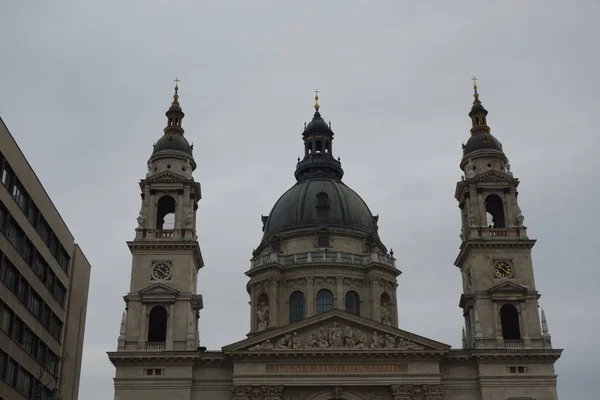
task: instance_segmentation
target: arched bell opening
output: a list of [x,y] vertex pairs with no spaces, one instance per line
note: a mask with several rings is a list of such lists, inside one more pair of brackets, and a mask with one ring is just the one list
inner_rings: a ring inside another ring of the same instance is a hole
[[507,340],[520,340],[521,336],[519,318],[519,314],[517,309],[514,305],[510,304],[504,304],[500,309],[500,315],[502,331],[503,338]]
[[164,195],[158,200],[157,207],[156,229],[161,230],[170,230],[174,229],[175,219],[176,203],[174,198],[168,195]]
[[487,196],[485,200],[485,206],[488,226],[492,228],[506,228],[506,221],[504,211],[504,207],[502,199],[498,195],[492,194]]
[[166,338],[168,319],[168,314],[166,309],[162,306],[154,306],[150,311],[148,321],[148,332],[147,341],[151,343],[162,343],[166,342]]

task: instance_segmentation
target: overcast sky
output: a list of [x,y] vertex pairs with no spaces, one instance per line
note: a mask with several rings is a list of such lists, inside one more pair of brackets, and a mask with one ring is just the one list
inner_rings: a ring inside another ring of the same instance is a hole
[[461,342],[460,273],[453,265],[459,246],[459,210],[453,194],[460,176],[461,143],[469,138],[472,75],[477,75],[481,96],[493,134],[502,142],[516,176],[521,179],[519,200],[530,236],[539,240],[533,251],[536,282],[556,348],[566,348],[556,365],[560,397],[567,400],[596,399],[600,353],[595,336],[600,329],[598,282],[599,189],[598,130],[600,56],[598,50],[600,5],[597,1],[528,1],[484,2],[345,1],[72,1],[4,2],[0,19],[0,113],[93,266],[92,271],[80,392],[80,400],[112,399],[114,368],[104,352],[116,349],[123,299],[129,288],[131,256],[125,242],[133,239],[140,202],[138,182],[145,174],[153,143],[161,137],[175,77],[179,76],[186,137],[195,144],[196,178],[202,184],[203,198],[199,204],[197,229],[205,263],[198,279],[205,306],[201,313],[201,344],[213,350],[246,337],[250,322],[245,272],[252,252],[262,238],[260,214],[267,214],[280,195],[294,183],[295,159],[303,153],[301,135],[303,123],[312,119],[314,89],[320,90],[322,116],[331,122],[336,135],[336,149],[345,170],[344,182],[360,194],[379,219],[380,236],[388,248],[393,248],[401,271],[398,290],[400,328],[458,347]]

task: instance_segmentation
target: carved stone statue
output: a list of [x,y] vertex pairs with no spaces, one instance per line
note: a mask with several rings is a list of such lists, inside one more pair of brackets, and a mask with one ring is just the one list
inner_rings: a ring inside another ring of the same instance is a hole
[[381,305],[381,322],[386,325],[392,325],[391,316],[389,308],[389,304],[383,303]]
[[302,349],[302,339],[298,336],[297,332],[293,332],[292,337],[292,348],[296,350],[298,349]]
[[386,334],[385,339],[384,346],[387,350],[388,349],[396,348],[396,339],[392,336],[388,334]]
[[378,335],[377,331],[373,332],[372,339],[370,346],[373,349],[383,348],[384,341],[383,337]]
[[138,228],[143,228],[144,226],[145,218],[141,210],[137,218],[138,226]]
[[330,343],[331,347],[338,348],[340,348],[344,346],[344,335],[342,329],[338,326],[336,322],[335,321],[329,331],[330,339]]
[[153,172],[153,168],[151,163],[148,163],[147,166],[147,172],[146,177],[151,176]]
[[192,176],[192,166],[190,160],[187,160],[185,170],[185,175],[187,178],[191,178]]
[[524,222],[525,217],[522,214],[520,207],[517,207],[517,214],[516,219],[519,227],[522,227]]
[[291,335],[287,334],[278,340],[275,346],[276,349],[288,349],[292,348],[292,339]]
[[477,221],[477,217],[475,213],[471,210],[468,217],[469,221],[470,228],[476,226]]
[[257,313],[258,320],[258,324],[257,329],[259,331],[266,329],[268,326],[269,313],[269,309],[268,305],[263,305],[261,306],[259,305]]
[[464,172],[467,179],[470,179],[475,177],[475,174],[474,165],[471,159],[469,159],[466,163]]
[[513,175],[512,171],[511,170],[511,166],[509,162],[507,162],[505,166],[505,171],[508,175],[512,177]]
[[345,343],[346,347],[350,348],[354,348],[356,346],[356,342],[354,336],[354,331],[348,326],[347,326],[344,333],[345,339]]
[[189,210],[186,217],[185,221],[186,225],[187,228],[191,228],[193,223],[193,214],[191,210]]
[[306,350],[325,351],[334,351],[339,349],[356,350],[381,349],[414,350],[424,350],[423,346],[406,339],[390,334],[374,331],[369,342],[369,337],[360,330],[355,330],[348,326],[342,328],[335,322],[328,327],[322,326],[310,332],[304,334],[304,340],[301,334],[295,332],[281,336],[277,340],[274,345],[270,339],[250,347],[248,351],[290,351],[306,349]]

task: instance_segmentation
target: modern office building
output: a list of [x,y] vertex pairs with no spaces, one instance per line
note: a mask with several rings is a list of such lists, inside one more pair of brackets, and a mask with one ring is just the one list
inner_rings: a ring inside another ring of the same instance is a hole
[[29,399],[50,399],[77,400],[78,393],[90,273],[90,265],[41,183],[4,123],[0,118],[0,370],[0,399],[12,400]]

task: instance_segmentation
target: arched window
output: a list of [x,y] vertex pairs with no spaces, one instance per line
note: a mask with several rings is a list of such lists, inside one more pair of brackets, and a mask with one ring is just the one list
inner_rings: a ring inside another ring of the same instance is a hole
[[174,227],[176,204],[174,198],[168,195],[166,195],[161,197],[158,201],[157,206],[157,210],[156,229],[163,230],[172,230]]
[[502,199],[497,195],[493,194],[486,197],[485,202],[486,211],[488,219],[488,226],[491,226],[493,228],[506,228],[504,209]]
[[315,153],[321,153],[322,151],[322,142],[319,138],[317,141],[316,139]]
[[294,291],[290,297],[290,323],[294,323],[303,320],[305,317],[305,297],[303,293],[299,291]]
[[500,312],[501,323],[502,329],[503,338],[509,340],[520,340],[521,336],[519,322],[519,316],[518,311],[515,306],[510,304],[506,304],[501,307]]
[[333,300],[333,296],[332,292],[326,289],[323,289],[318,292],[316,297],[317,309],[317,314],[327,312],[333,309],[334,304]]
[[359,302],[360,304],[359,296],[357,292],[353,291],[348,291],[345,296],[345,311],[356,315],[360,315]]
[[167,323],[168,317],[167,311],[164,307],[160,306],[154,306],[151,310],[149,314],[148,331],[148,342],[160,342],[164,343],[166,340]]

